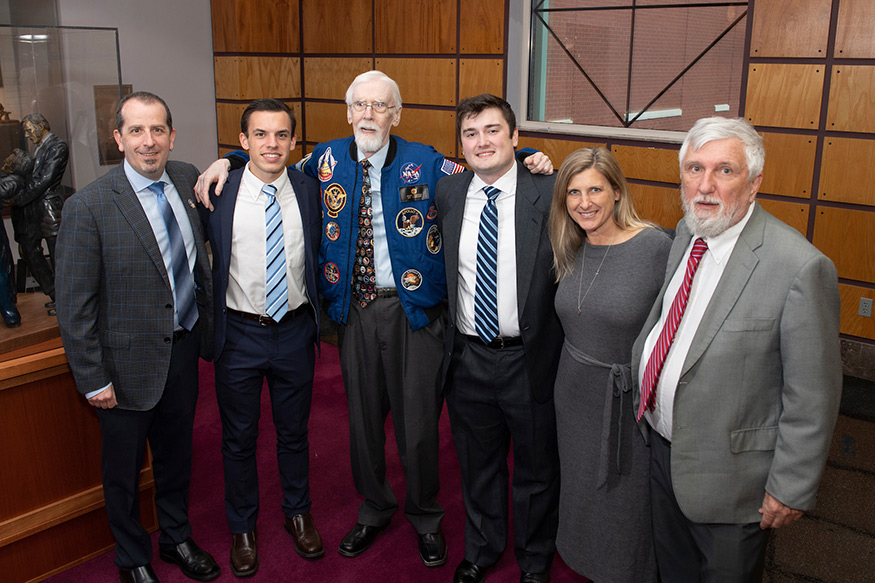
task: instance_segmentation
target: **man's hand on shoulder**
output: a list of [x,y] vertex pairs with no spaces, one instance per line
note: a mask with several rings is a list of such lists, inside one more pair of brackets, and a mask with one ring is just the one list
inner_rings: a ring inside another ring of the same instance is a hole
[[215,192],[216,196],[220,195],[224,184],[229,174],[231,164],[229,160],[222,158],[212,163],[198,178],[195,187],[195,193],[199,202],[211,211],[215,209],[210,201],[209,191],[212,184],[216,183]]
[[88,403],[97,408],[106,409],[110,409],[117,406],[117,400],[114,392],[114,388],[111,383],[107,388],[100,393],[88,399]]
[[539,151],[526,158],[524,161],[526,168],[533,174],[540,174],[549,175],[553,173],[553,166],[552,162],[548,156],[542,152]]
[[763,515],[760,526],[763,531],[769,528],[777,529],[782,526],[790,524],[802,517],[803,511],[790,508],[779,501],[766,491],[759,513]]

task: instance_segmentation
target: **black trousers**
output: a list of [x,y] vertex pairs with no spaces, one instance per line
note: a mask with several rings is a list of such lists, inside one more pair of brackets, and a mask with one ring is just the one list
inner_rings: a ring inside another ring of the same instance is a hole
[[517,560],[522,572],[548,572],[555,552],[555,539],[558,522],[559,466],[554,404],[552,400],[542,404],[535,401],[525,365],[524,347],[492,349],[457,334],[447,381],[446,396],[453,437],[461,466],[462,488],[466,511],[465,558],[478,566],[487,567],[498,561],[506,545],[508,526],[508,473],[507,458],[511,442],[513,446],[513,475],[512,492],[514,547]]
[[173,345],[169,371],[163,395],[155,407],[147,411],[112,409],[97,409],[102,433],[102,465],[104,496],[111,530],[116,541],[116,564],[121,568],[129,569],[150,563],[152,552],[150,534],[140,525],[138,483],[147,441],[153,455],[153,474],[156,486],[155,502],[160,530],[159,545],[168,548],[186,540],[192,534],[188,516],[189,491],[191,471],[193,426],[198,393],[198,361],[200,338],[196,325],[194,330]]
[[768,531],[760,530],[758,522],[743,524],[709,524],[691,522],[683,513],[676,500],[671,479],[671,444],[653,430],[651,436],[651,495],[655,550],[661,581],[665,583],[760,583],[762,579]]

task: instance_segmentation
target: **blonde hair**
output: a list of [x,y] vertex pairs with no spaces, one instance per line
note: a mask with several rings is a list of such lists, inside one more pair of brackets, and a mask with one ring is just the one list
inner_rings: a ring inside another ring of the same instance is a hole
[[554,257],[553,267],[557,282],[572,273],[575,258],[586,237],[586,233],[569,215],[566,204],[568,185],[574,176],[593,167],[606,178],[619,197],[613,208],[612,218],[617,226],[623,231],[644,228],[653,228],[652,224],[639,218],[632,201],[627,182],[615,157],[604,146],[594,146],[575,151],[564,160],[557,174],[548,226]]

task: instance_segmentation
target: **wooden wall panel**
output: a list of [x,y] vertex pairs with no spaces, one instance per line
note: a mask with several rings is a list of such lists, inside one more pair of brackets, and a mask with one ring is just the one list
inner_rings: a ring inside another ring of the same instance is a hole
[[236,25],[236,5],[235,0],[211,0],[211,15],[213,48],[214,52],[232,52],[236,50],[236,38],[237,34]]
[[475,2],[467,1],[461,2],[460,30],[460,52],[464,54],[503,54],[504,44],[505,0],[479,0]]
[[826,53],[832,0],[783,0],[779,2],[756,2],[754,8],[750,55],[754,57],[825,57]]
[[371,58],[364,57],[360,58],[329,58],[305,57],[303,61],[304,81],[304,90],[305,98],[345,100],[346,91],[354,79],[360,74],[373,69]]
[[766,155],[762,183],[759,192],[803,198],[810,198],[816,152],[816,138],[812,136],[763,132],[763,138]]
[[675,229],[679,220],[684,217],[680,199],[680,193],[678,188],[673,188],[636,184],[629,184],[635,208],[641,218],[655,223],[667,229]]
[[840,332],[846,334],[875,340],[875,318],[859,316],[859,303],[861,298],[875,299],[875,290],[852,285],[839,284],[839,289],[841,301],[841,323]]
[[399,127],[393,129],[393,133],[409,141],[422,142],[432,146],[447,157],[456,157],[456,146],[455,113],[446,111],[418,109],[412,109],[404,107]]
[[376,58],[375,63],[375,68],[384,72],[398,83],[404,104],[419,104],[445,106],[455,105],[456,67],[456,59],[387,58]]
[[599,144],[590,142],[537,138],[524,136],[520,136],[518,146],[520,148],[529,147],[545,153],[551,160],[555,170],[558,170],[567,156],[573,152],[582,148],[599,145],[603,146],[606,144]]
[[610,149],[618,161],[625,176],[628,178],[680,184],[678,151],[658,148],[623,146],[614,146]]
[[820,121],[821,98],[824,78],[824,65],[778,64],[759,64],[750,64],[749,71],[746,104],[746,119],[754,125],[810,129],[817,129]]
[[216,103],[217,119],[218,143],[229,146],[239,147],[240,121],[241,115],[247,104]]
[[[373,49],[373,0],[301,0],[303,8],[303,53],[370,53]],[[407,14],[406,10],[399,14]]]
[[827,138],[824,143],[818,199],[875,206],[875,144],[875,140],[864,140],[841,138]]
[[305,106],[306,118],[306,141],[313,144],[346,137],[352,135],[352,129],[347,120],[347,107],[343,104],[306,102]]
[[810,210],[810,204],[794,203],[758,198],[758,201],[764,209],[788,225],[796,229],[804,237],[806,237]]
[[841,58],[875,58],[875,7],[875,3],[870,0],[840,0],[839,6],[834,57]]
[[299,51],[299,7],[298,0],[211,0],[213,31],[213,44],[215,52],[252,52],[287,53]]
[[281,99],[300,97],[300,59],[288,57],[214,57],[216,96],[219,99],[249,100],[270,97]]
[[459,100],[484,93],[489,93],[504,97],[504,64],[502,59],[460,59],[459,66]]
[[813,244],[833,260],[837,268],[839,277],[872,283],[875,283],[875,219],[875,213],[827,207],[819,207],[815,221]]
[[457,32],[457,0],[374,0],[376,20],[375,31],[377,53],[425,54],[440,54],[455,53]]
[[835,131],[862,132],[875,133],[875,66],[835,66],[832,71],[827,118],[827,129]]

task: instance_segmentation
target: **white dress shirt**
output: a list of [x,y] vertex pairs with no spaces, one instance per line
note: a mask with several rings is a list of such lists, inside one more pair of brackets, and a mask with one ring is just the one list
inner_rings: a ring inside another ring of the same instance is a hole
[[[498,212],[497,302],[498,306],[499,335],[503,337],[520,337],[517,295],[517,279],[515,238],[515,205],[517,182],[517,162],[511,169],[491,185],[502,191],[495,200]],[[474,316],[474,297],[476,289],[477,249],[481,213],[488,199],[483,187],[487,185],[476,173],[468,187],[459,244],[459,263],[457,325],[460,332],[467,335],[477,335]]]
[[[645,410],[644,416],[652,427],[668,441],[672,441],[673,406],[676,389],[693,340],[707,308],[724,272],[727,263],[743,229],[751,217],[755,204],[751,204],[743,219],[716,237],[703,237],[709,248],[702,257],[693,280],[687,305],[666,358],[656,390],[655,410]],[[639,370],[639,388],[642,384],[646,367],[684,277],[689,256],[696,239],[695,235],[691,240],[679,265],[672,277],[663,299],[661,316],[649,334],[644,345]]]
[[[265,314],[266,258],[265,208],[266,196],[262,191],[264,183],[251,172],[248,162],[242,176],[234,211],[228,286],[226,293],[227,307],[238,311],[256,314]],[[283,225],[283,236],[287,275],[289,310],[293,310],[307,302],[304,277],[304,236],[302,219],[295,192],[289,180],[287,173],[283,172],[272,184],[277,188],[276,199],[281,209]]]

